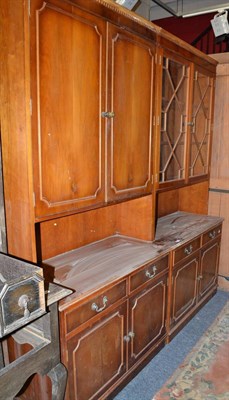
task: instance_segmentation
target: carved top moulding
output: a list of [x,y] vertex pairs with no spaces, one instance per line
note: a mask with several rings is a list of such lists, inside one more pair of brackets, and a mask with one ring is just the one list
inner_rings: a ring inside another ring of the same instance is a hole
[[[212,65],[213,69],[217,65],[217,61],[190,45],[181,39],[168,32],[150,21],[147,20],[134,12],[127,9],[111,0],[65,0],[67,3],[76,5],[81,8],[88,11],[101,16],[107,20],[120,26],[123,25],[123,28],[129,29],[149,38],[150,40],[154,40],[159,47],[168,47],[176,52],[179,48],[183,48],[183,56],[188,58],[192,57],[193,62],[197,62],[198,57],[202,59],[205,65]],[[195,56],[196,60],[193,60],[193,56]]]

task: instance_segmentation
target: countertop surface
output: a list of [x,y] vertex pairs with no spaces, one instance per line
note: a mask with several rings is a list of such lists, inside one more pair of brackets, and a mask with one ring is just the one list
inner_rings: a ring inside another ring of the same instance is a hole
[[74,302],[107,285],[115,282],[125,277],[142,266],[166,255],[171,251],[182,245],[222,222],[222,218],[182,212],[176,212],[167,216],[158,219],[155,238],[154,242],[148,242],[128,237],[116,235],[54,257],[44,261],[44,266],[49,265],[55,268],[55,282],[73,290],[72,294],[61,302],[60,309],[65,308],[65,303]]

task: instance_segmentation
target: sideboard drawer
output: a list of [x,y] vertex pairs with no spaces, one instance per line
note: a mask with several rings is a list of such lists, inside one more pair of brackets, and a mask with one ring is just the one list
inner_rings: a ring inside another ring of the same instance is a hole
[[178,249],[174,251],[174,264],[175,264],[187,257],[193,253],[200,248],[201,238],[202,237],[199,237],[195,239],[178,248]]
[[221,235],[222,229],[222,224],[221,224],[214,228],[213,228],[205,233],[203,234],[202,239],[202,245],[203,245],[213,240],[220,235]]
[[70,333],[70,332],[97,315],[102,313],[103,311],[107,309],[112,305],[125,297],[127,293],[126,286],[126,280],[125,280],[120,282],[120,283],[109,289],[105,290],[101,293],[92,298],[88,302],[88,300],[84,303],[77,306],[77,305],[71,310],[66,312],[66,333]]
[[132,291],[146,282],[149,281],[163,271],[168,268],[168,256],[165,256],[165,257],[150,263],[145,266],[139,271],[136,273],[131,275],[130,278],[130,291]]

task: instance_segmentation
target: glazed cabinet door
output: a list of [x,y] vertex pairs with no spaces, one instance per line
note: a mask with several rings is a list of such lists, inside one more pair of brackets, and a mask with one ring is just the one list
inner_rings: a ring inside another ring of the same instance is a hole
[[192,181],[195,179],[200,178],[207,177],[209,173],[210,153],[211,137],[213,113],[213,97],[214,79],[213,74],[200,68],[195,67],[193,79],[192,100],[192,108],[190,122],[190,138],[189,161],[189,180]]
[[70,3],[53,0],[46,2],[42,0],[33,0],[31,4],[31,73],[32,97],[31,104],[33,139],[33,146],[35,209],[37,218],[93,205],[104,202],[104,136],[103,125],[101,121],[101,112],[104,108],[105,74],[105,22],[96,17],[81,11]]
[[213,290],[217,287],[218,273],[219,260],[220,248],[220,239],[211,243],[203,248],[201,252],[200,267],[200,273],[198,277],[199,283],[199,300],[206,296],[205,295],[209,293],[209,291]]
[[155,346],[165,335],[166,312],[167,296],[167,273],[160,278],[152,281],[152,284],[146,286],[144,290],[141,291],[130,299],[129,316],[129,331],[128,335],[129,341],[129,368],[144,355],[148,351],[152,350]]
[[152,147],[153,100],[154,90],[154,73],[155,51],[153,44],[133,34],[127,32],[110,24],[108,26],[108,67],[107,110],[113,114],[106,119],[108,151],[107,192],[108,201],[118,199],[129,198],[134,197],[152,192]]
[[162,59],[161,72],[162,77],[161,90],[161,119],[160,142],[160,154],[159,177],[160,187],[169,186],[174,182],[181,184],[185,180],[186,170],[187,135],[188,111],[188,100],[190,80],[190,63],[189,63],[177,56],[168,52],[164,52]]
[[81,400],[98,399],[111,386],[119,379],[126,370],[126,348],[124,338],[126,334],[127,325],[127,307],[126,302],[86,329],[77,334],[67,341],[67,347],[64,359],[67,359],[68,377],[67,400]]
[[197,299],[197,291],[198,289],[197,280],[199,268],[199,253],[197,252],[196,254],[181,263],[177,266],[175,266],[172,275],[172,287],[170,319],[170,328],[172,329],[178,323],[186,317],[190,310],[195,307]]

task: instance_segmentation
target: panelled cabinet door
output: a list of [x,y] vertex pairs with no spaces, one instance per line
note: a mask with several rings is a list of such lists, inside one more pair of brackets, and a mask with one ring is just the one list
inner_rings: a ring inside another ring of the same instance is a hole
[[155,345],[165,334],[166,311],[167,295],[167,274],[156,280],[152,285],[148,286],[142,291],[130,299],[129,322],[130,320],[129,331],[129,336],[130,340],[129,345],[129,368],[151,348],[153,349]]
[[198,276],[199,284],[199,300],[206,295],[210,289],[216,288],[217,284],[219,259],[220,249],[220,240],[218,240],[206,247],[201,251],[200,270],[200,275]]
[[207,176],[209,172],[209,164],[211,136],[211,131],[213,107],[213,92],[214,78],[206,71],[199,68],[195,67],[193,81],[192,108],[190,126],[190,143],[189,166],[189,180],[200,177]]
[[115,383],[126,370],[126,348],[124,340],[126,329],[126,322],[127,310],[126,302],[116,309],[110,314],[100,320],[95,324],[68,340],[67,345],[67,352],[66,356],[68,360],[67,369],[68,367],[68,379],[67,398],[70,400],[86,400],[99,398],[111,385]]
[[33,0],[31,4],[31,61],[33,153],[36,214],[38,218],[47,215],[68,211],[102,202],[104,198],[104,138],[103,125],[101,121],[101,111],[104,107],[105,73],[105,23],[98,18],[85,13],[69,4],[52,0],[47,3],[39,0]]
[[134,197],[142,194],[151,193],[152,189],[152,173],[151,160],[153,105],[153,88],[155,49],[152,44],[136,36],[110,24],[108,30],[108,66],[107,111],[114,113],[113,117],[107,119],[108,165],[107,198],[111,200]]
[[162,82],[161,117],[160,151],[159,181],[161,186],[164,186],[166,183],[176,181],[184,181],[185,176],[187,141],[187,126],[188,104],[188,99],[190,79],[190,64],[182,59],[178,57],[165,52],[163,56],[162,67]]
[[199,261],[198,256],[193,256],[195,257],[190,258],[174,269],[172,276],[172,292],[171,301],[170,324],[171,328],[177,324],[181,319],[185,318],[186,314],[196,305],[197,297],[197,290],[198,288],[197,281],[199,266]]

